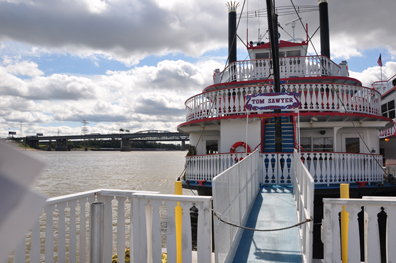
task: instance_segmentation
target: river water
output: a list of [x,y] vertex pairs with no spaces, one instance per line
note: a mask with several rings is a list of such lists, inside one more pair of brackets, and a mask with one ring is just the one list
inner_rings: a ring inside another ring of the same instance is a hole
[[[174,194],[174,182],[182,173],[184,168],[186,151],[138,151],[128,152],[106,151],[70,151],[66,152],[44,151],[29,151],[28,154],[45,162],[46,166],[32,187],[49,197],[53,197],[63,195],[97,189],[143,190],[148,191],[156,191],[162,194]],[[191,195],[193,193],[189,190],[183,190],[183,194]]]

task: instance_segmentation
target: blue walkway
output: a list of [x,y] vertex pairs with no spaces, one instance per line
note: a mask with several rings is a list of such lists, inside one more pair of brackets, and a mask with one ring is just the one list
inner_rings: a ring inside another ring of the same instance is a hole
[[[233,262],[235,263],[252,262],[288,262],[297,263],[302,262],[299,237],[298,228],[292,228],[287,230],[267,232],[244,230],[242,237]],[[247,227],[259,229],[274,229],[281,228],[293,225],[297,223],[296,210],[292,193],[293,187],[269,186],[265,186],[258,195],[252,209],[247,222]]]

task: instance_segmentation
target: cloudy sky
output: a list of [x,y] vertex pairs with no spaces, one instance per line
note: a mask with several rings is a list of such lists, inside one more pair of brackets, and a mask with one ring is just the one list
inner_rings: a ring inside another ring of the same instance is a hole
[[[23,135],[81,134],[82,120],[89,121],[89,132],[96,133],[116,132],[121,128],[134,132],[142,130],[161,129],[175,131],[178,124],[185,121],[184,101],[212,83],[213,70],[217,68],[223,69],[227,56],[227,9],[223,0],[0,0],[0,137],[6,137],[9,131],[16,131],[20,135],[21,124]],[[351,76],[360,79],[366,87],[381,77],[380,68],[377,63],[378,55],[382,54],[384,80],[396,75],[396,34],[394,27],[396,23],[396,0],[329,0],[330,21],[331,55],[334,61],[348,60]],[[251,0],[245,4],[243,17],[238,30],[239,36],[245,41],[248,27],[249,41],[258,39],[258,27],[264,38],[267,28],[266,17],[247,17],[246,13],[266,8],[264,0]],[[304,24],[308,23],[310,35],[314,34],[319,25],[318,19],[317,0],[292,0],[302,10],[308,5],[313,6],[314,11],[301,14]],[[281,39],[289,40],[293,30],[286,23],[296,18],[296,14],[279,17]],[[238,60],[248,58],[243,43],[238,42]],[[276,0],[277,7],[291,6],[291,0]],[[319,33],[313,36],[314,47],[320,54]],[[298,22],[295,33],[297,37],[306,38]],[[310,45],[309,54],[315,54],[314,48]],[[237,12],[242,11],[242,0]]]

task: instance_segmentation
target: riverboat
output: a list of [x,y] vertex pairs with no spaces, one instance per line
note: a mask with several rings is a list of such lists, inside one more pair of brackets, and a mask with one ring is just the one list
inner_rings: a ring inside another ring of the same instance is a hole
[[[263,185],[293,185],[296,160],[292,156],[295,149],[314,180],[314,216],[315,220],[314,243],[314,257],[322,258],[323,254],[323,247],[320,241],[320,223],[323,217],[323,198],[339,196],[339,186],[343,183],[349,183],[351,197],[361,198],[362,196],[381,195],[392,196],[396,195],[396,188],[388,182],[389,177],[384,173],[379,136],[379,132],[387,127],[394,117],[382,113],[381,106],[382,91],[363,86],[361,81],[349,76],[347,60],[337,64],[330,59],[330,50],[327,1],[319,0],[321,54],[308,55],[307,52],[310,41],[306,25],[307,38],[277,41],[279,56],[275,55],[270,42],[248,41],[247,48],[250,60],[236,61],[236,5],[229,5],[228,66],[223,70],[215,69],[213,76],[213,84],[204,88],[202,92],[185,100],[186,120],[177,127],[180,132],[188,133],[190,137],[190,148],[186,158],[186,172],[182,179],[184,188],[195,190],[201,195],[212,195],[212,183],[215,176],[236,164],[257,148],[260,153],[260,177]],[[250,98],[258,95],[275,96],[281,94],[296,94],[300,105],[292,110],[283,110],[273,111],[274,107],[249,107]],[[280,79],[280,90],[276,93],[276,74]],[[275,60],[277,56],[279,67],[277,75]]]

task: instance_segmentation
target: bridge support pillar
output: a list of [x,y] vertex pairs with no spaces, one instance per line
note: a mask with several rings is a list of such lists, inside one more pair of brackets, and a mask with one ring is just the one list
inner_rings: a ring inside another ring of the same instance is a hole
[[185,141],[186,140],[182,140],[181,151],[185,151],[186,150]]
[[127,151],[127,152],[131,151],[131,140],[130,142],[129,138],[122,138],[121,143],[121,151]]
[[56,139],[55,151],[66,151],[68,150],[67,145],[67,139]]
[[26,144],[33,148],[38,148],[39,144],[39,141],[37,140],[28,140],[24,139],[26,140]]
[[49,140],[48,144],[47,145],[47,151],[51,151],[52,145],[52,140]]

